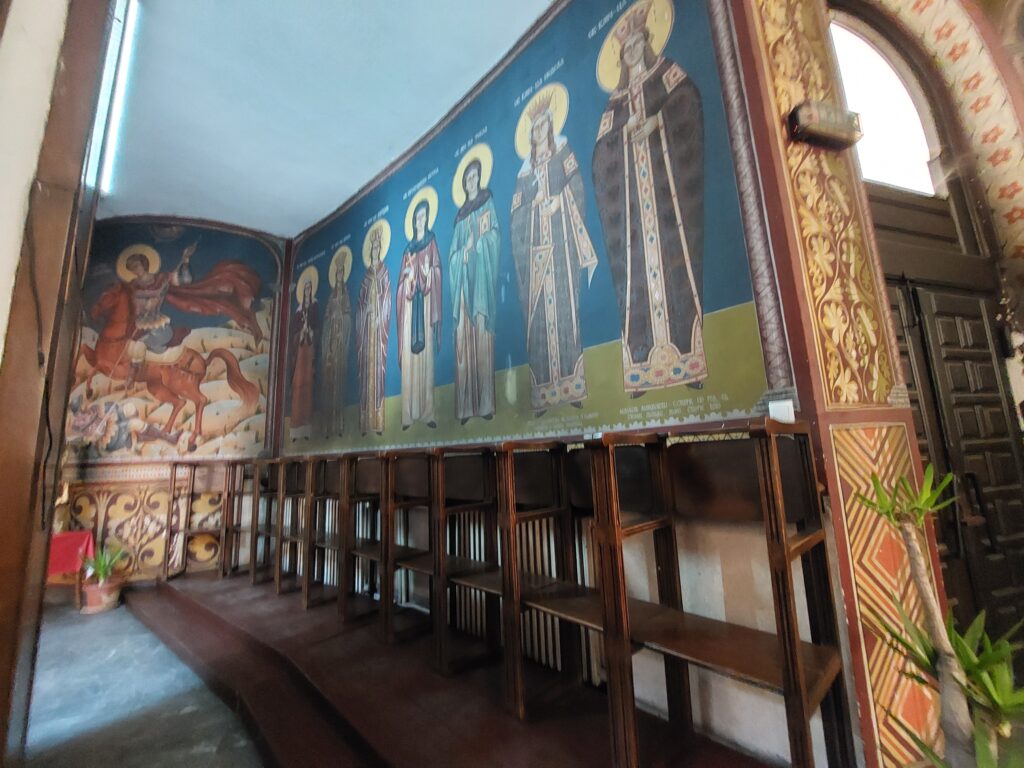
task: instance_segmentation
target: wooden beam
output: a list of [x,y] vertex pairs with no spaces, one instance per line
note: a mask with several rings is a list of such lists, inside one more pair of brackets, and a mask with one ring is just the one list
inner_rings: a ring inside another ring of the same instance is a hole
[[[47,546],[53,475],[62,442],[64,414],[75,357],[73,353],[80,310],[80,276],[70,255],[88,248],[77,237],[83,193],[80,182],[99,92],[103,54],[110,24],[109,1],[71,2],[36,176],[31,188],[21,256],[15,276],[4,358],[0,367],[0,397],[6,405],[0,454],[5,480],[0,506],[0,525],[5,533],[0,539],[0,735],[5,763],[17,764],[24,748]],[[5,18],[10,2],[0,3],[0,24]]]

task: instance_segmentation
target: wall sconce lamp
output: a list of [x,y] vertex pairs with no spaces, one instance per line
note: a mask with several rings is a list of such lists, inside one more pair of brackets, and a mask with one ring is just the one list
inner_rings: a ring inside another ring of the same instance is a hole
[[862,136],[858,114],[826,102],[812,101],[805,101],[794,108],[789,114],[788,123],[791,140],[835,150],[842,150],[853,146]]

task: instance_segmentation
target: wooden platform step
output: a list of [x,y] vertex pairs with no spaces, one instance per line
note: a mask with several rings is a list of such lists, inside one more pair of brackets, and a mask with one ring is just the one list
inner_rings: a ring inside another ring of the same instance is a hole
[[315,765],[329,765],[343,768],[386,765],[307,680],[281,655],[213,615],[172,588],[160,585],[126,591],[126,602],[132,613],[198,674],[215,693],[239,714],[250,732],[267,766],[304,768]]
[[[381,642],[378,621],[341,622],[334,604],[303,610],[300,595],[275,596],[272,585],[251,587],[245,579],[212,579],[191,576],[173,581],[164,589],[178,592],[179,601],[189,602],[293,665],[298,675],[316,688],[344,723],[351,725],[376,756],[395,768],[521,768],[608,768],[610,739],[607,696],[592,687],[574,684],[566,687],[555,672],[526,662],[526,685],[532,701],[530,721],[521,721],[507,713],[502,704],[502,664],[475,665],[455,676],[444,676],[432,670],[433,648],[429,634],[399,645]],[[669,724],[638,712],[643,765],[661,768],[762,768],[764,764],[705,738],[683,741]],[[273,717],[279,728],[290,726],[300,736],[304,734],[303,715],[293,715],[286,704],[275,704]],[[204,629],[183,616],[169,619],[185,626],[178,631],[190,644]],[[340,760],[320,762],[313,760],[308,765],[348,765]],[[482,650],[482,641],[473,639],[475,651]]]

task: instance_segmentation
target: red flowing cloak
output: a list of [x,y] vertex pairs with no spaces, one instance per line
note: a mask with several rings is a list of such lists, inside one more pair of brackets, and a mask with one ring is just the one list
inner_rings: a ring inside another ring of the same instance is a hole
[[237,261],[227,261],[216,264],[205,277],[188,285],[169,287],[166,300],[170,305],[182,311],[209,316],[223,315],[236,322],[239,326],[253,335],[257,343],[262,340],[262,335],[252,306],[262,287],[262,279],[253,269]]

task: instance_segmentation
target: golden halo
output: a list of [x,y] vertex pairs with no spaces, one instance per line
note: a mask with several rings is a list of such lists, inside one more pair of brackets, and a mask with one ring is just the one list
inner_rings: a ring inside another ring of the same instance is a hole
[[127,269],[127,261],[128,257],[134,254],[139,254],[145,256],[148,262],[147,271],[151,274],[158,272],[161,264],[161,259],[158,252],[154,247],[144,244],[135,244],[126,248],[119,254],[116,264],[116,270],[119,277],[126,282],[130,282],[135,279],[135,275]]
[[479,143],[470,148],[461,160],[456,170],[452,184],[452,191],[453,199],[457,208],[461,208],[466,200],[466,194],[463,185],[463,178],[466,169],[473,160],[480,161],[480,190],[486,189],[489,183],[493,166],[493,154],[487,143]]
[[411,242],[414,236],[413,221],[413,214],[417,206],[423,201],[427,201],[429,207],[427,228],[432,230],[436,220],[438,209],[438,195],[435,189],[431,186],[425,186],[416,193],[410,202],[405,219],[405,231],[407,240]]
[[347,283],[352,268],[353,256],[351,248],[346,244],[337,249],[331,261],[328,274],[329,283],[332,289],[336,287],[336,274],[338,261],[341,260],[343,273],[343,282]]
[[569,97],[567,89],[560,83],[551,83],[543,88],[534,95],[526,105],[523,110],[516,128],[515,143],[517,154],[524,160],[530,156],[530,149],[531,145],[530,134],[533,122],[528,114],[538,101],[550,99],[549,110],[552,116],[552,128],[556,135],[561,133],[568,115]]
[[639,0],[623,13],[606,37],[598,57],[596,75],[599,85],[608,93],[617,89],[621,75],[621,44],[616,35],[617,31],[634,8],[642,2],[650,2],[646,23],[650,34],[650,45],[656,55],[660,55],[664,49],[672,30],[674,21],[674,12],[672,0]]
[[296,284],[296,297],[300,305],[302,304],[304,288],[306,282],[312,283],[312,297],[316,297],[319,284],[319,276],[318,271],[314,265],[310,265],[305,268],[301,274]]
[[380,260],[383,262],[387,254],[390,244],[391,236],[391,229],[389,223],[384,219],[380,219],[371,226],[365,237],[362,250],[364,267],[370,268],[371,240],[371,235],[377,230],[381,231]]

